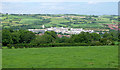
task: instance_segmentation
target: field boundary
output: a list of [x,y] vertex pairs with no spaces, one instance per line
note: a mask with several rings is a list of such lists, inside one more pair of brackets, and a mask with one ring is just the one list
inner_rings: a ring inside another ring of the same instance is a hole
[[1,70],[118,70],[120,69],[114,68],[4,68]]

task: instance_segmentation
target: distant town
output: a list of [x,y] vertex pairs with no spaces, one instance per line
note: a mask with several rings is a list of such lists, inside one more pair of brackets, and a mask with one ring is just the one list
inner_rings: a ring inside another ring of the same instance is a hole
[[57,27],[45,28],[44,24],[42,27],[44,29],[28,29],[28,31],[31,31],[35,33],[38,33],[42,35],[43,34],[47,31],[53,31],[57,33],[66,34],[78,34],[82,32],[86,32],[93,33],[95,31],[93,30],[85,30],[82,28],[71,28]]

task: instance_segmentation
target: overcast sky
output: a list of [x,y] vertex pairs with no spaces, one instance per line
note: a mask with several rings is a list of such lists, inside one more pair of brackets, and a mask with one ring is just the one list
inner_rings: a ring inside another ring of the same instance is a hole
[[[118,3],[116,3],[120,1],[118,0],[0,0],[1,1],[3,2],[0,2],[3,5],[1,6],[0,7],[0,12],[5,13],[34,13],[32,14],[36,13],[47,14],[45,13],[49,14],[47,13],[52,14],[74,14],[72,13],[77,14],[87,14],[102,15],[106,14],[107,15],[116,15],[118,12]],[[103,3],[105,2],[112,2],[110,3]],[[70,3],[64,3],[66,2],[72,2]],[[82,3],[82,2],[86,2],[87,3]]]
[[95,2],[118,2],[120,0],[0,0],[0,1],[5,2],[92,2],[90,3]]

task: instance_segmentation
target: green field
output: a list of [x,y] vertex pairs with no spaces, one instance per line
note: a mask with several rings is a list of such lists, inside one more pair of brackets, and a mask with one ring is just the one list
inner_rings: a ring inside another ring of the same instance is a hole
[[28,14],[30,15],[26,14],[22,15],[21,13],[21,15],[17,14],[8,14],[10,15],[5,14],[1,14],[2,16],[2,18],[0,18],[2,21],[2,28],[5,29],[3,28],[7,29],[5,28],[18,29],[38,29],[42,28],[42,25],[45,25],[46,28],[53,27],[64,27],[79,28],[92,28],[96,29],[97,28],[103,29],[107,29],[109,28],[104,25],[109,24],[117,24],[118,20],[117,18],[118,18],[116,14],[116,16],[114,15],[107,15],[95,16],[97,17],[90,15],[83,15],[85,16],[81,15],[72,15],[68,14],[70,15],[61,14],[57,15],[57,14],[52,15],[52,14],[47,15],[43,14]]
[[5,48],[2,50],[2,54],[3,68],[116,68],[118,65],[118,47],[116,46],[89,46],[91,47],[85,46],[72,46],[70,47],[55,47],[39,48],[35,48],[13,49],[9,49]]
[[1,70],[2,66],[2,50],[0,48],[0,70]]

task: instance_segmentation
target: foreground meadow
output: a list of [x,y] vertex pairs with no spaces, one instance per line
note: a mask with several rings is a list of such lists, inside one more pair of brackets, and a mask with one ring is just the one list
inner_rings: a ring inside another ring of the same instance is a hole
[[1,70],[2,66],[2,49],[0,49],[0,70]]
[[118,65],[118,47],[116,46],[89,46],[91,47],[85,46],[78,46],[80,47],[74,46],[70,46],[72,47],[55,47],[39,48],[34,48],[14,49],[10,49],[4,48],[2,51],[2,60],[3,62],[2,67],[5,68],[116,68]]

